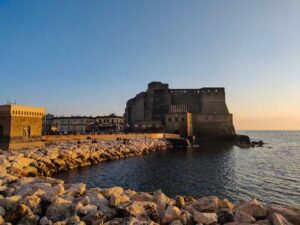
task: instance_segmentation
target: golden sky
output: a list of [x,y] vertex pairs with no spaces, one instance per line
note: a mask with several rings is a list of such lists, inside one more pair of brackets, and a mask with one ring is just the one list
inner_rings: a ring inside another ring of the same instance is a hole
[[236,130],[300,130],[300,117],[241,117],[235,116],[234,119],[234,123]]

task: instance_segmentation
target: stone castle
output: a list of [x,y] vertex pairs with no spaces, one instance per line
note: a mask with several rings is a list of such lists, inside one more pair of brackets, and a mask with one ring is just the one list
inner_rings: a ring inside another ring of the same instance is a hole
[[194,136],[198,139],[204,138],[227,137],[232,137],[236,134],[233,124],[233,118],[227,107],[225,99],[225,88],[211,88],[189,89],[170,89],[168,84],[157,82],[152,82],[148,84],[148,88],[146,92],[142,92],[138,94],[133,98],[127,101],[125,112],[125,123],[128,131],[139,132],[162,131],[174,133],[178,133],[185,137],[189,137]]

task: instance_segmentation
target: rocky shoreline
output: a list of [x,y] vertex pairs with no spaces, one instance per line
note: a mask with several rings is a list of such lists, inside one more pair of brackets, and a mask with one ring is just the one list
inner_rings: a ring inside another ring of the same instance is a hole
[[93,188],[87,189],[85,184],[66,184],[61,180],[48,177],[60,171],[69,170],[76,167],[89,165],[108,160],[114,160],[155,151],[167,150],[171,147],[168,141],[156,139],[136,139],[132,140],[98,141],[89,141],[82,143],[73,142],[63,143],[55,143],[43,149],[28,149],[16,152],[0,152],[0,224],[67,225],[119,225],[123,224],[138,225],[156,224],[189,225],[195,224],[214,225],[220,224],[235,225],[257,225],[300,225],[300,210],[287,206],[261,203],[255,199],[237,204],[232,203],[226,199],[220,199],[214,196],[203,197],[196,199],[190,196],[177,196],[173,199],[168,197],[160,190],[153,192],[139,192],[129,189],[125,190],[121,187],[103,188]]
[[150,152],[167,150],[173,146],[167,141],[163,139],[140,138],[142,139],[130,139],[108,140],[93,140],[79,141],[57,142],[52,143],[44,148],[31,148],[7,152],[8,151],[0,151],[0,172],[7,172],[12,175],[19,176],[50,176],[61,171],[67,171],[78,167],[87,166],[105,161],[116,160],[133,156],[138,155],[146,154]]

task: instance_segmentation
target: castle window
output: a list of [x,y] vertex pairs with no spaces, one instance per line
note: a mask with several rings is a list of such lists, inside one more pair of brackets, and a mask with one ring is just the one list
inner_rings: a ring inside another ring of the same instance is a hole
[[183,122],[185,120],[183,116],[182,119]]
[[172,120],[171,116],[169,119],[169,122],[173,121]]
[[177,116],[175,119],[176,123],[178,120]]

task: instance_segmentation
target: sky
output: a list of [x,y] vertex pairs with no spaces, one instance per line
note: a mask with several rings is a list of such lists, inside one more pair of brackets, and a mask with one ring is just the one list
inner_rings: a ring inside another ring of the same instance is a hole
[[300,0],[208,0],[94,0],[43,0],[0,0],[0,104],[6,104],[8,100],[22,105],[45,106],[48,112],[58,115],[102,115],[112,113],[123,114],[127,100],[135,96],[138,92],[146,90],[148,82],[161,81],[169,84],[171,88],[225,87],[227,104],[230,112],[234,114],[234,122],[236,129],[254,129],[271,130],[275,129],[300,130]]

